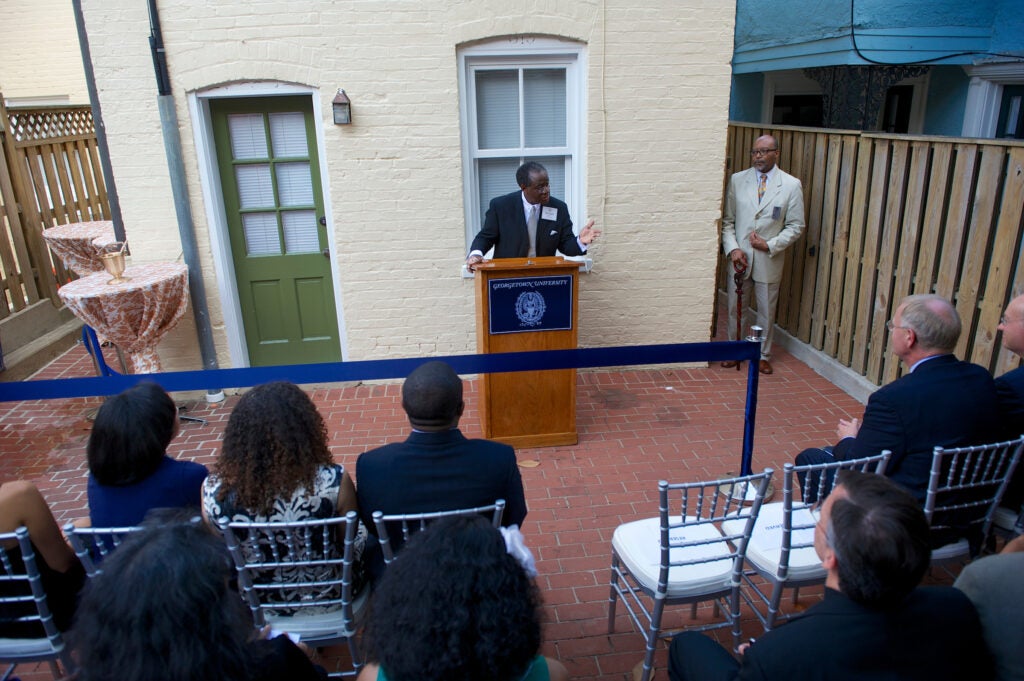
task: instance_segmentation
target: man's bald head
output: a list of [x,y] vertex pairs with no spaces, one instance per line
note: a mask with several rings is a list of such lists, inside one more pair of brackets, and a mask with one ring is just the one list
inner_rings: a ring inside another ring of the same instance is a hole
[[998,328],[1002,333],[1002,343],[1005,348],[1018,355],[1024,356],[1024,294],[1011,300],[1007,306]]
[[420,366],[410,373],[402,386],[402,404],[412,426],[419,430],[444,430],[456,427],[464,409],[462,380],[450,366],[440,361],[431,361]]

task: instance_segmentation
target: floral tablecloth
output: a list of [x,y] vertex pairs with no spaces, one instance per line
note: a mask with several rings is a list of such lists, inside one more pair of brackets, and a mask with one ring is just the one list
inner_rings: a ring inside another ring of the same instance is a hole
[[103,247],[116,242],[112,221],[92,221],[88,222],[71,223],[45,229],[42,234],[50,248],[67,267],[82,276],[94,272],[105,271],[99,256],[103,251]]
[[58,291],[60,297],[74,314],[96,330],[98,334],[115,344],[126,352],[133,374],[158,372],[162,369],[155,349],[159,342],[175,325],[188,308],[188,269],[183,263],[147,263],[129,266],[122,275],[130,280],[110,285],[111,276],[105,272],[94,273],[64,285]]

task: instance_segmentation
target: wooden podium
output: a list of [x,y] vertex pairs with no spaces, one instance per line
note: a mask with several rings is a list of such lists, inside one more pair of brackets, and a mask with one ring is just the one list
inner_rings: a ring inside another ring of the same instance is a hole
[[[495,353],[577,348],[578,262],[566,260],[561,257],[493,259],[476,265],[477,353]],[[504,442],[518,448],[576,444],[578,440],[576,425],[576,370],[569,369],[486,374],[481,377],[480,417],[484,437]]]

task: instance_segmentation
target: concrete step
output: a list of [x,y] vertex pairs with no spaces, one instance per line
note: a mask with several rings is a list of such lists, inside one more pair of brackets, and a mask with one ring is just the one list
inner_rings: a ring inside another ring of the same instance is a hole
[[0,322],[0,345],[3,349],[4,370],[0,372],[0,382],[5,382],[26,380],[72,346],[80,339],[82,323],[65,306],[57,310],[49,300],[42,300]]

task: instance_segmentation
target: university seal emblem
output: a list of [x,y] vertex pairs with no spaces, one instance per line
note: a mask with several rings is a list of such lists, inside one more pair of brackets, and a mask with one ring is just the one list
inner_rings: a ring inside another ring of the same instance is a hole
[[530,291],[520,294],[516,301],[515,310],[518,320],[524,325],[532,327],[539,325],[545,312],[546,306],[543,296],[539,293],[535,291]]

